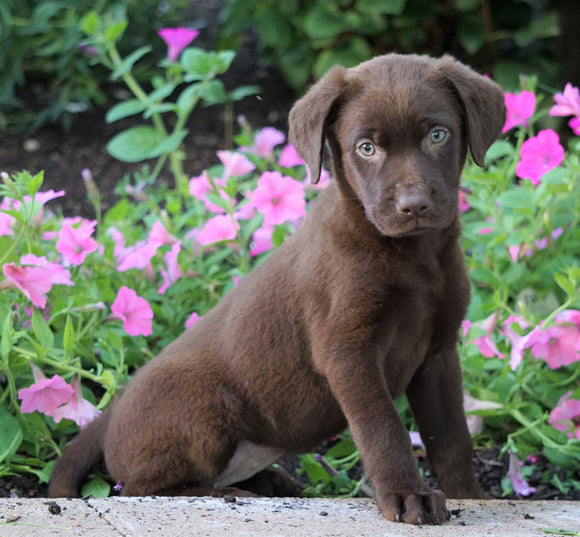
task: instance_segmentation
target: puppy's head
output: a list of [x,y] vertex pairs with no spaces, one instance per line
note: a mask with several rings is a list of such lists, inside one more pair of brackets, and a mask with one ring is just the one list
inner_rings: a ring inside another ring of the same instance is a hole
[[454,221],[457,213],[457,195],[460,174],[469,147],[476,163],[482,166],[486,151],[500,132],[504,124],[505,112],[503,93],[498,85],[448,56],[438,59],[412,55],[408,56],[391,54],[375,58],[352,69],[335,67],[295,104],[290,114],[290,139],[308,166],[314,183],[319,179],[325,142],[329,141],[336,178],[345,196],[357,198],[364,208],[366,216],[384,236],[398,237],[446,228]]

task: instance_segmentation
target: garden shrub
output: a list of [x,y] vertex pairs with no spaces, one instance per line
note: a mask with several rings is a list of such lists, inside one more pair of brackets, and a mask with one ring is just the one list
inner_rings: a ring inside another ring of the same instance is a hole
[[156,42],[155,30],[175,20],[175,9],[184,3],[180,0],[162,2],[158,0],[102,0],[98,2],[87,0],[3,0],[0,6],[0,66],[2,73],[0,80],[0,131],[8,129],[12,131],[35,130],[44,123],[60,121],[66,126],[70,121],[70,114],[86,109],[89,103],[103,104],[105,99],[102,85],[107,79],[106,71],[90,69],[85,54],[77,47],[83,36],[81,21],[90,10],[96,9],[103,17],[107,12],[112,19],[126,16],[131,18],[136,30],[125,37],[119,48],[123,51],[151,42]]
[[495,79],[507,88],[517,86],[517,72],[541,72],[543,81],[557,78],[557,66],[554,61],[553,38],[559,34],[558,14],[554,2],[467,0],[442,1],[422,0],[313,0],[280,2],[275,0],[227,0],[220,14],[220,35],[222,46],[233,49],[240,43],[244,31],[254,27],[261,42],[263,57],[279,66],[288,83],[300,92],[312,78],[319,78],[336,62],[349,68],[377,54],[393,51],[438,55],[448,52],[472,65],[479,65],[488,70],[493,66]]

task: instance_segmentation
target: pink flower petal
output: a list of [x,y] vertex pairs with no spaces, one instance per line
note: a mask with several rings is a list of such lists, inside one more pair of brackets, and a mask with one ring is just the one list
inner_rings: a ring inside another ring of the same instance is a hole
[[516,168],[516,175],[523,179],[530,179],[534,185],[539,184],[541,177],[546,173],[559,165],[563,160],[565,155],[563,147],[559,144],[559,138],[556,132],[550,129],[546,129],[541,131],[534,137],[527,140],[522,144],[521,153],[521,159]]
[[66,263],[79,265],[83,263],[87,254],[95,251],[98,247],[98,243],[90,237],[94,231],[97,222],[80,219],[80,223],[77,227],[73,227],[78,223],[78,219],[64,219],[63,223],[56,246],[57,251],[62,255]]
[[550,116],[580,116],[580,92],[578,88],[571,85],[571,83],[567,83],[563,93],[557,93],[553,96],[556,103],[557,104],[552,106],[549,112]]
[[164,28],[158,31],[159,36],[164,40],[168,47],[168,52],[167,57],[168,61],[173,62],[177,61],[182,51],[199,35],[199,31],[181,27],[176,28]]
[[283,167],[289,168],[306,164],[302,158],[298,153],[295,148],[292,144],[287,144],[283,149],[280,154],[279,161],[279,165]]
[[258,132],[255,138],[252,150],[254,153],[263,158],[271,157],[275,146],[283,143],[286,137],[282,132],[272,127],[265,127]]
[[533,92],[525,90],[518,95],[511,93],[505,93],[506,117],[506,121],[502,131],[504,133],[516,126],[528,127],[528,121],[534,112],[536,104],[536,97]]
[[39,267],[21,267],[17,266],[13,263],[8,263],[3,266],[3,273],[6,278],[28,298],[30,299],[35,306],[42,308],[46,306],[46,295],[50,290],[52,286],[52,278],[49,270]]
[[36,411],[47,414],[53,412],[61,405],[67,402],[74,395],[74,390],[63,378],[58,375],[54,375],[51,379],[45,378],[31,385],[30,387],[19,390],[18,397],[22,401],[21,408],[21,413],[30,413]]
[[143,298],[138,296],[134,290],[123,286],[120,289],[116,298],[111,307],[111,310],[115,316],[122,320],[126,331],[131,336],[141,335],[146,336],[152,334],[152,326],[153,312],[148,302]]
[[203,246],[227,240],[231,240],[235,239],[240,225],[228,215],[218,215],[208,220],[196,237],[197,242]]
[[255,165],[242,153],[235,151],[217,151],[218,156],[224,166],[224,172],[222,176],[222,180],[225,180],[230,177],[237,177],[245,175],[249,173],[255,169]]
[[264,224],[270,226],[280,224],[287,221],[301,218],[306,215],[306,211],[305,192],[302,183],[280,173],[276,171],[272,172],[268,171],[262,174],[257,183],[257,187],[251,195],[251,201],[256,210],[264,215]]
[[191,327],[197,323],[201,317],[199,316],[197,312],[193,312],[188,318],[185,322],[185,327],[186,329]]
[[72,382],[73,392],[72,398],[65,404],[46,414],[52,417],[57,424],[64,418],[74,421],[79,427],[83,428],[96,418],[100,413],[93,404],[83,398],[81,383],[79,378],[76,374]]

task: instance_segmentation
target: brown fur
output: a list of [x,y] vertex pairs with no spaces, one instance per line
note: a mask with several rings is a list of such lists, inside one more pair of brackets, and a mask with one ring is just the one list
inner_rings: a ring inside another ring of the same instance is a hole
[[[456,347],[458,329],[469,301],[469,284],[458,242],[457,194],[468,145],[478,164],[504,124],[503,94],[498,86],[449,57],[438,58],[392,55],[378,57],[353,69],[334,68],[292,107],[289,136],[317,181],[326,139],[330,148],[335,181],[318,196],[301,228],[196,324],[139,371],[107,411],[78,435],[55,466],[50,486],[50,497],[75,495],[89,468],[103,456],[112,478],[124,482],[123,495],[204,494],[215,489],[224,489],[257,473],[256,482],[265,476],[264,469],[278,456],[307,450],[349,426],[375,491],[379,509],[387,519],[418,523],[442,523],[447,515],[443,493],[428,489],[419,476],[408,437],[392,400],[405,392],[443,492],[449,497],[483,497],[471,467],[472,447],[462,407],[461,375]],[[374,143],[375,155],[363,156],[357,148],[363,139]],[[446,129],[447,138],[439,144],[430,137],[435,127]]]

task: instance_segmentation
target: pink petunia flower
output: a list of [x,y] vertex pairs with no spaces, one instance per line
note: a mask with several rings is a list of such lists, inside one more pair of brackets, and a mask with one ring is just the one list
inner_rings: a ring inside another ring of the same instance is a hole
[[572,439],[580,440],[580,399],[569,399],[573,391],[569,391],[565,395],[561,397],[556,407],[551,411],[548,423],[559,431],[567,433],[567,436]]
[[483,429],[483,416],[475,413],[476,411],[493,410],[502,408],[501,404],[496,402],[477,399],[471,396],[467,390],[464,390],[463,395],[463,405],[466,416],[467,425],[470,434],[480,434]]
[[0,204],[0,236],[6,235],[10,236],[14,234],[12,227],[15,221],[14,217],[2,211],[10,210],[12,209],[12,205],[3,200]]
[[263,225],[261,227],[255,230],[252,236],[251,250],[250,252],[251,256],[255,256],[267,251],[271,250],[273,247],[273,243],[272,239],[274,228],[273,226]]
[[117,269],[120,273],[133,268],[141,270],[148,267],[152,259],[156,254],[161,244],[155,241],[148,242],[140,241],[134,245],[123,250],[117,258],[119,265]]
[[257,183],[257,188],[251,193],[251,201],[257,211],[264,215],[264,224],[269,225],[277,225],[287,221],[301,218],[306,215],[306,208],[304,186],[299,182],[288,176],[284,176],[279,172],[275,171],[273,172],[267,171],[262,174]]
[[13,288],[18,288],[36,307],[43,308],[46,306],[46,295],[50,290],[52,286],[52,278],[49,270],[41,267],[23,267],[17,266],[13,263],[8,263],[3,266],[3,274],[8,279],[0,284],[0,289]]
[[147,336],[152,334],[152,326],[153,312],[147,300],[137,295],[135,291],[123,285],[119,291],[116,298],[111,307],[111,310],[115,317],[123,321],[124,328],[127,333],[132,336],[140,335]]
[[243,154],[237,151],[222,151],[217,151],[217,155],[224,166],[224,171],[221,179],[224,181],[231,177],[237,177],[246,175],[255,169],[255,165]]
[[197,235],[196,239],[198,243],[204,246],[227,240],[232,240],[236,238],[237,232],[240,227],[237,221],[229,215],[217,215],[206,222],[203,227]]
[[[90,237],[94,231],[97,222],[78,218],[65,218],[63,223],[56,246],[57,251],[62,255],[66,263],[79,265],[83,263],[87,254],[95,251],[98,247],[98,243]],[[80,222],[77,227],[73,227]]]
[[580,92],[578,87],[574,87],[571,83],[566,83],[563,93],[556,93],[554,96],[554,100],[557,104],[552,106],[549,112],[549,115],[554,116],[580,116]]
[[537,359],[544,359],[551,369],[556,369],[580,361],[580,312],[576,310],[567,310],[557,314],[554,318],[554,324],[544,330],[541,323],[529,334],[525,346],[526,348],[530,348],[533,356]]
[[298,153],[293,145],[289,143],[282,150],[280,154],[279,161],[279,165],[283,167],[289,168],[306,164],[302,158]]
[[201,317],[199,316],[197,312],[193,312],[188,318],[185,322],[185,327],[186,329],[191,327],[197,323]]
[[470,205],[466,198],[465,192],[461,189],[459,189],[458,194],[458,206],[461,213],[463,213],[470,209]]
[[307,167],[306,176],[303,182],[305,188],[310,189],[317,191],[323,190],[330,184],[331,178],[330,172],[324,168],[321,169],[320,177],[318,183],[312,185],[310,171]]
[[551,129],[540,130],[536,136],[527,140],[522,144],[521,153],[521,159],[516,168],[516,175],[523,179],[530,179],[534,185],[538,185],[542,176],[549,171],[560,165],[563,160],[565,155],[564,150],[559,142],[559,138],[557,133]]
[[580,136],[580,117],[574,117],[569,121],[569,125],[570,127],[577,136]]
[[54,418],[55,423],[59,423],[63,418],[74,421],[79,427],[83,428],[96,418],[101,412],[90,402],[83,398],[82,393],[82,389],[80,379],[76,374],[72,382],[73,394],[68,402],[52,411],[44,413]]
[[[474,325],[487,333],[470,341],[470,343],[477,346],[482,356],[489,358],[496,356],[500,359],[504,359],[504,354],[500,352],[491,336],[496,327],[498,316],[497,310],[484,320]],[[464,336],[471,329],[472,324],[469,320],[465,320],[462,324]]]
[[524,496],[528,496],[536,492],[536,489],[528,484],[523,477],[520,469],[523,463],[519,459],[516,454],[510,452],[509,457],[509,468],[507,474],[508,479],[511,481],[514,491],[517,495]]
[[523,355],[528,337],[528,335],[521,335],[512,328],[515,323],[523,330],[527,329],[529,325],[525,319],[510,315],[503,323],[499,330],[502,335],[511,343],[510,362],[510,367],[512,371],[515,371],[523,359]]
[[506,121],[502,131],[504,133],[510,130],[516,126],[528,127],[529,123],[528,121],[534,112],[536,104],[536,98],[535,93],[525,90],[519,94],[509,93],[505,93],[506,117]]
[[[38,204],[44,205],[48,202],[54,199],[62,197],[65,195],[65,190],[55,191],[51,188],[50,190],[36,193],[34,198],[35,202],[40,203]],[[26,194],[23,198],[23,202],[28,202],[32,201],[32,197]]]
[[161,221],[157,220],[152,225],[147,238],[147,243],[158,243],[159,245],[176,244],[178,241],[178,239],[169,233]]
[[276,145],[282,144],[285,140],[285,134],[278,130],[272,127],[266,127],[257,132],[251,151],[262,158],[268,158],[273,154],[273,150]]
[[158,294],[164,294],[169,287],[184,275],[177,261],[178,256],[181,250],[181,243],[179,242],[173,245],[171,249],[164,257],[167,269],[160,268],[160,271],[163,281],[158,290]]
[[20,389],[18,393],[18,398],[22,401],[21,408],[21,413],[31,413],[36,411],[47,414],[55,411],[59,406],[68,402],[74,393],[74,389],[59,375],[54,375],[51,379],[47,378],[38,367],[31,363],[32,368],[35,381],[30,387],[26,388]]
[[49,271],[52,285],[60,284],[72,286],[74,283],[71,279],[70,271],[58,263],[49,262],[44,256],[37,256],[33,254],[28,254],[21,257],[20,261],[21,265],[26,265],[40,267]]
[[[225,209],[211,202],[207,197],[207,193],[216,192],[207,175],[207,172],[203,172],[200,176],[191,178],[189,182],[189,194],[194,197],[195,197],[203,202],[205,207],[208,211],[220,214],[225,213]],[[220,187],[224,185],[226,181],[214,179],[214,183],[217,189],[217,193],[225,200],[230,199]]]
[[199,35],[199,31],[182,27],[176,28],[164,28],[158,31],[158,35],[164,40],[168,47],[167,59],[169,62],[173,62],[177,61],[183,50]]

